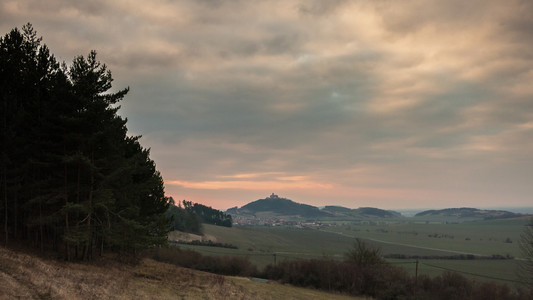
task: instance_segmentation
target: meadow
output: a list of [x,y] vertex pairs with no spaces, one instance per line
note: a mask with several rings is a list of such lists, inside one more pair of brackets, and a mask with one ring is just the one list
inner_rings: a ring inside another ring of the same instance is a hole
[[[233,244],[237,249],[201,246],[179,245],[182,249],[192,249],[206,255],[221,255],[245,257],[260,268],[279,261],[327,257],[337,259],[343,259],[345,254],[353,245],[355,238],[360,238],[370,245],[379,248],[384,256],[397,255],[405,255],[406,259],[387,259],[390,263],[401,265],[414,275],[416,271],[416,260],[415,256],[419,256],[418,273],[436,276],[445,271],[455,271],[479,281],[496,281],[513,285],[521,281],[516,269],[521,260],[518,244],[523,227],[527,222],[526,218],[456,223],[452,222],[428,222],[411,218],[410,221],[392,222],[341,222],[331,223],[321,228],[273,227],[254,226],[246,227],[237,226],[230,228],[204,225],[204,233],[216,237],[217,242]],[[441,259],[447,256],[465,256],[469,254],[477,257],[471,260]],[[486,259],[481,256],[495,256],[508,259]]]
[[326,257],[333,257],[341,259],[344,252],[352,246],[354,239],[329,232],[325,232],[314,229],[302,229],[291,227],[236,227],[228,228],[209,225],[204,225],[204,232],[209,235],[216,237],[217,242],[230,243],[238,247],[238,249],[234,249],[214,247],[185,245],[178,245],[184,249],[192,249],[206,255],[223,255],[247,257],[260,268],[272,263],[284,260],[305,259]]

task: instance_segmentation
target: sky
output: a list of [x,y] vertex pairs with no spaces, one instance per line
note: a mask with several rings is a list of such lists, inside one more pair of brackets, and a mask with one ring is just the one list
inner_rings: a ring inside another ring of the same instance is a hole
[[158,0],[152,1],[0,0],[0,35],[30,22],[57,59],[68,64],[77,56],[96,49],[98,59],[112,71],[116,91],[128,86],[132,89],[121,104],[120,115],[127,117],[131,135],[142,135],[141,144],[151,150],[151,155],[164,179],[166,194],[179,201],[183,199],[222,209],[243,205],[274,193],[297,202],[318,206],[337,205],[353,208],[368,206],[386,209],[466,207],[533,206],[533,1],[461,0],[290,1]]

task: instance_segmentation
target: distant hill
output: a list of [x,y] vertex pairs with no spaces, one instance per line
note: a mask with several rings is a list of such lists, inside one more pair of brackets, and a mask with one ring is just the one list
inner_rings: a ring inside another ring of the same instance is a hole
[[352,209],[340,206],[326,206],[321,209],[310,205],[297,203],[289,199],[283,198],[273,194],[266,198],[257,200],[245,205],[240,208],[234,207],[226,210],[226,213],[236,216],[257,216],[255,217],[266,216],[279,217],[288,216],[308,218],[334,219],[338,218],[343,219],[370,218],[386,218],[401,217],[400,213],[380,209],[376,208],[366,207],[356,209]]
[[[330,205],[320,208],[310,205],[297,203],[289,199],[272,194],[268,197],[251,202],[245,205],[240,208],[236,207],[231,208],[225,211],[234,217],[270,218],[305,219],[314,219],[334,221],[338,220],[357,221],[365,221],[375,219],[393,219],[400,220],[405,217],[399,212],[370,207],[362,207],[355,209]],[[427,210],[414,215],[415,218],[423,218],[427,221],[443,222],[444,220],[448,221],[459,222],[522,217],[526,215],[502,210],[488,210],[473,208],[463,207],[461,208],[449,208],[437,210]]]
[[401,217],[401,214],[397,212],[385,210],[380,209],[371,207],[363,207],[356,209],[351,209],[339,206],[326,206],[321,210],[337,217],[343,217],[341,216],[350,217],[371,217],[388,218]]
[[305,218],[327,217],[329,214],[323,212],[316,207],[309,205],[297,203],[288,199],[279,197],[273,193],[271,196],[263,199],[260,199],[245,205],[240,208],[235,207],[227,210],[226,213],[234,215],[251,215],[256,216],[259,214],[268,214],[274,216],[299,216]]
[[353,210],[358,213],[363,215],[376,216],[384,218],[401,217],[401,214],[398,212],[388,210],[384,210],[376,208],[370,207],[363,207]]
[[415,217],[427,217],[440,216],[445,217],[468,218],[477,218],[486,220],[490,219],[494,219],[511,218],[523,216],[524,215],[502,210],[483,210],[475,208],[470,208],[464,207],[462,208],[450,208],[438,210],[427,210],[416,214]]
[[352,209],[340,206],[325,206],[322,210],[322,211],[326,211],[331,213],[337,215],[351,214],[353,211]]

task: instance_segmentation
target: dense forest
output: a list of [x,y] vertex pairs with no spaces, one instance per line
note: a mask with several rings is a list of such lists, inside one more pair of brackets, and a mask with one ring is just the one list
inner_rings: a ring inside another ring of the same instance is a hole
[[230,227],[232,226],[232,219],[231,215],[204,205],[184,200],[176,204],[174,200],[170,196],[170,206],[166,214],[171,221],[171,230],[177,230],[190,233],[201,234],[202,232],[202,223],[210,224],[219,226]]
[[42,43],[30,23],[20,29],[15,28],[0,39],[0,124],[1,128],[0,185],[0,218],[4,243],[8,244],[13,240],[24,241],[42,250],[49,249],[64,254],[65,258],[88,260],[107,249],[122,252],[166,243],[169,222],[165,215],[170,204],[164,194],[163,180],[149,156],[149,150],[142,147],[137,136],[128,136],[126,124],[127,120],[118,115],[119,103],[128,92],[129,88],[110,93],[113,79],[106,66],[97,60],[95,51],[91,51],[86,57],[77,56],[69,66],[57,61],[46,45]]
[[182,202],[185,210],[192,212],[198,216],[203,223],[215,225],[219,226],[230,227],[232,226],[232,216],[223,212],[204,205],[198,203],[194,203],[190,201],[184,201]]

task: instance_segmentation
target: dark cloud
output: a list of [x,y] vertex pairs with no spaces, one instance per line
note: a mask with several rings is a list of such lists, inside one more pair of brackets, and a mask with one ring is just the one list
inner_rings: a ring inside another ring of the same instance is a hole
[[411,1],[404,1],[400,4],[395,4],[390,1],[376,1],[374,9],[380,18],[389,34],[401,35],[403,36],[414,35],[418,32],[424,30],[430,30],[438,35],[454,35],[466,26],[479,26],[480,19],[487,10],[480,9],[480,5],[487,1],[463,1],[457,0],[440,2],[438,1],[425,1],[413,0]]
[[529,1],[513,1],[511,11],[500,23],[503,28],[504,38],[512,38],[516,42],[533,43],[533,4]]

